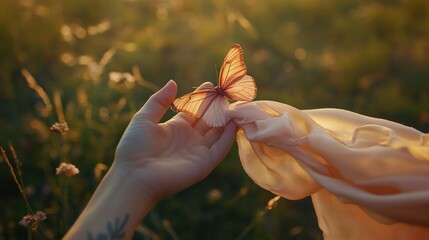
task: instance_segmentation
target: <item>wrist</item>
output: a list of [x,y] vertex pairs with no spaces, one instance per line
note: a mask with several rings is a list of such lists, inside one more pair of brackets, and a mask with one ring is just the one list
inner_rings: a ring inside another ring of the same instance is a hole
[[117,222],[120,223],[121,228],[115,229],[120,233],[124,233],[125,239],[131,239],[137,226],[157,201],[150,192],[145,192],[140,188],[136,179],[129,171],[114,163],[97,188],[94,194],[82,213],[76,221],[64,239],[86,239],[89,235],[95,239],[102,235],[106,236],[110,233],[107,225]]
[[141,199],[153,205],[157,203],[161,198],[154,188],[154,183],[156,183],[156,175],[153,169],[142,168],[141,166],[129,165],[122,163],[118,163],[119,161],[115,160],[105,177],[107,182],[108,180],[122,188],[126,188],[128,193],[133,195],[133,198]]
[[153,205],[154,205],[159,201],[155,194],[148,188],[144,188],[145,184],[143,179],[137,175],[140,173],[134,169],[130,169],[123,166],[114,162],[106,175],[102,181],[97,189],[96,194],[99,190],[101,191],[105,191],[114,198],[118,200],[116,204],[123,204],[123,207],[127,205],[132,205],[127,207],[139,212],[139,213],[143,218]]

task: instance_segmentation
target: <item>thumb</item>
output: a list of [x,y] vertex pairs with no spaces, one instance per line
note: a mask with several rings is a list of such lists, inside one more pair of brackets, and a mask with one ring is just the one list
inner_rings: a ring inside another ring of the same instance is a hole
[[162,117],[168,109],[173,101],[176,95],[177,87],[176,83],[171,79],[164,87],[152,95],[144,105],[137,113],[140,119],[147,120],[154,123],[158,123]]

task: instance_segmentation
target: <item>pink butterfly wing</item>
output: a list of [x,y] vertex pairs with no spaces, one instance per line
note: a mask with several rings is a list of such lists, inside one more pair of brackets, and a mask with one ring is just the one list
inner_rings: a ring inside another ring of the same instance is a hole
[[227,94],[230,99],[236,101],[252,101],[256,96],[257,89],[256,84],[254,80],[251,76],[246,75],[247,69],[244,62],[242,49],[241,49],[240,45],[236,44],[231,47],[226,56],[223,63],[220,74],[219,79],[219,87],[223,89]]
[[[229,50],[225,58],[220,72],[218,85],[220,89],[211,88],[201,89],[183,96],[174,100],[171,106],[172,109],[177,112],[184,112],[196,118],[201,118],[210,126],[214,127],[225,126],[225,113],[228,108],[229,104],[228,98],[235,101],[252,101],[256,96],[257,89],[254,79],[250,76],[246,75],[247,69],[244,63],[242,50],[239,44],[234,44]],[[224,93],[216,91],[221,89]]]
[[226,89],[230,85],[234,83],[243,77],[247,73],[247,69],[244,63],[242,50],[239,44],[234,44],[229,50],[225,58],[220,72],[218,84],[219,88]]
[[254,77],[248,76],[250,75],[246,75],[234,83],[230,85],[225,89],[224,90],[231,99],[235,101],[251,101],[256,97],[257,89],[256,84],[253,78]]
[[208,125],[212,127],[220,127],[225,125],[225,112],[227,111],[229,104],[229,102],[224,96],[220,95],[216,95],[213,100],[212,100],[210,105],[205,112],[202,117],[203,121]]
[[225,112],[228,108],[229,103],[227,99],[223,96],[216,92],[215,88],[211,89],[198,90],[194,92],[185,95],[179,98],[175,99],[171,106],[172,110],[179,112],[183,112],[188,114],[196,118],[202,118],[205,123],[212,127],[219,127],[225,125]]
[[204,115],[204,114],[210,106],[218,94],[214,88],[207,89],[197,90],[191,93],[185,95],[174,100],[171,105],[171,109],[176,112],[183,112],[188,114],[195,118],[199,118]]

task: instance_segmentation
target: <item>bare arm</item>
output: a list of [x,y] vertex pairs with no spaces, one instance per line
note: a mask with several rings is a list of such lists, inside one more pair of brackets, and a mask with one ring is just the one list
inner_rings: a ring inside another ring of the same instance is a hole
[[225,156],[235,138],[236,126],[231,122],[223,128],[210,128],[202,121],[181,113],[164,123],[158,123],[175,98],[177,85],[171,80],[166,86],[152,96],[142,108],[136,113],[126,130],[116,150],[115,159],[111,168],[102,181],[86,207],[64,238],[65,239],[130,239],[139,223],[159,200],[178,192],[205,178],[220,162]]

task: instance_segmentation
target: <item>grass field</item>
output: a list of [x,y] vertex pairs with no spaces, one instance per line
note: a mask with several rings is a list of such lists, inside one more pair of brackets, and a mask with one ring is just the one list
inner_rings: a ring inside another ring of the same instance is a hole
[[[2,0],[0,4],[0,142],[22,188],[21,193],[4,158],[0,162],[0,239],[59,239],[75,220],[113,160],[116,144],[132,116],[143,105],[150,95],[172,78],[178,83],[180,95],[207,81],[216,82],[216,72],[230,46],[236,42],[242,46],[249,75],[255,78],[258,88],[257,100],[275,100],[303,109],[334,107],[400,122],[425,132],[429,132],[429,2],[424,0],[362,1],[353,0],[323,1],[299,0],[238,1],[156,0],[89,1],[83,0]],[[245,173],[238,158],[237,146],[233,146],[224,162],[204,181],[158,204],[141,224],[134,239],[322,239],[310,199],[295,201],[280,199],[274,209],[266,210],[267,202],[276,196],[258,187]],[[40,211],[46,212],[47,218],[39,223],[36,233],[19,224],[23,216]],[[77,165],[81,173],[71,177],[57,176],[56,169],[62,161]],[[49,131],[54,123],[66,121],[70,130],[65,134]],[[163,119],[169,119],[175,112],[169,111]],[[22,191],[28,200],[27,206]]]

